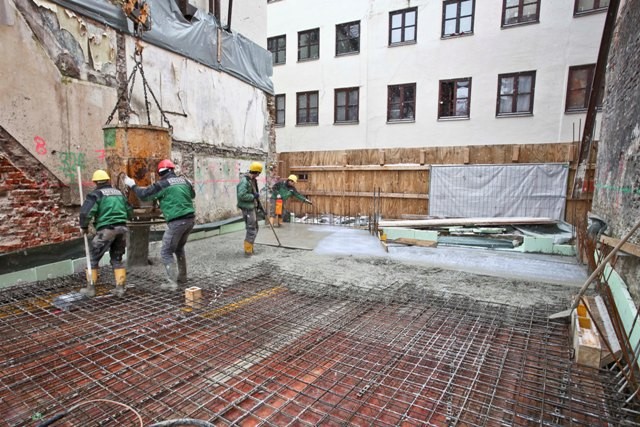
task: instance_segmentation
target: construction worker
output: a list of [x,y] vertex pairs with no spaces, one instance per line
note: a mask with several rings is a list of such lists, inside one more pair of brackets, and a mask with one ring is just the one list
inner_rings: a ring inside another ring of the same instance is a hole
[[109,174],[103,170],[96,170],[93,175],[92,180],[96,185],[95,189],[86,196],[80,211],[80,226],[82,233],[86,235],[92,218],[95,222],[96,233],[91,242],[90,256],[91,278],[87,272],[87,279],[88,283],[86,288],[81,289],[81,293],[89,297],[95,296],[95,285],[98,279],[98,272],[99,262],[108,249],[113,270],[116,284],[113,294],[120,297],[124,295],[125,291],[126,271],[123,259],[126,249],[126,244],[129,230],[126,224],[132,215],[132,208],[119,190],[111,186]]
[[[277,222],[278,226],[282,224],[282,217],[286,200],[292,196],[304,203],[313,204],[311,200],[299,193],[295,187],[298,179],[296,175],[292,174],[286,179],[280,180],[273,185],[271,189],[271,199],[269,220],[272,225]],[[279,206],[278,200],[282,200],[282,206]]]
[[158,200],[160,208],[168,227],[163,236],[160,254],[167,276],[168,282],[161,285],[161,289],[172,291],[178,290],[178,284],[184,284],[187,280],[187,265],[185,247],[188,237],[195,224],[195,210],[193,202],[195,191],[191,182],[187,178],[175,176],[175,164],[166,158],[158,163],[158,173],[160,180],[148,187],[139,187],[131,177],[125,177],[124,183],[133,190],[138,198],[143,201]]
[[263,167],[261,163],[257,162],[252,162],[249,167],[249,171],[241,177],[240,181],[237,186],[237,207],[241,209],[246,228],[246,233],[244,243],[244,252],[245,256],[251,256],[254,252],[254,243],[259,229],[258,225],[257,210],[263,211],[262,206],[260,202],[257,181],[257,177],[261,174]]

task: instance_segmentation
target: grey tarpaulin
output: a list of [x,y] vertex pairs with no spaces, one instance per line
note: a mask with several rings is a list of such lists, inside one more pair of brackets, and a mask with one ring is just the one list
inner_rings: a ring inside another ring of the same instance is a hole
[[533,217],[548,218],[560,220],[564,219],[568,173],[569,169],[567,164],[556,164],[479,165],[450,166],[432,165],[430,171],[429,214],[433,216],[452,217]]
[[[190,23],[184,18],[174,0],[155,0],[149,2],[152,27],[150,31],[143,33],[142,39],[149,43],[166,49],[192,59],[217,70],[226,72],[270,94],[274,94],[273,83],[270,78],[272,74],[272,62],[270,53],[252,41],[236,33],[231,34],[222,30],[222,55],[221,62],[217,62],[217,32],[219,25],[214,16],[198,10]],[[50,0],[61,6],[121,31],[132,34],[133,24],[128,21],[121,9],[106,0]]]

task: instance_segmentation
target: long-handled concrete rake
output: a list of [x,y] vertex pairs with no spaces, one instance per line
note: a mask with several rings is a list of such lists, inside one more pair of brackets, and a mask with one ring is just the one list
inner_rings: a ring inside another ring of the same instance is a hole
[[[94,286],[93,280],[91,263],[90,258],[90,253],[87,234],[83,233],[85,252],[87,269],[89,285]],[[78,181],[79,189],[80,205],[84,204],[83,203],[83,194],[81,176],[81,170],[79,166],[77,168]]]
[[634,233],[640,226],[640,221],[638,221],[627,234],[625,234],[618,244],[614,247],[608,255],[600,262],[598,266],[587,279],[576,296],[570,309],[555,313],[549,316],[549,319],[568,319],[573,311],[579,304],[581,298],[584,294],[593,280],[598,277],[607,264],[616,254],[624,244]]

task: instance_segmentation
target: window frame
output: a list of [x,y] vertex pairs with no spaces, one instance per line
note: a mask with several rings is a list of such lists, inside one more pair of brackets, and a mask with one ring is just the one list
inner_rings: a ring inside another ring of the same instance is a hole
[[[307,91],[303,92],[296,92],[296,126],[319,125],[319,91]],[[300,121],[300,96],[305,96],[307,105],[305,108],[306,111],[307,121],[303,122]],[[316,95],[316,101],[317,103],[314,108],[310,106],[309,97],[314,94]],[[311,114],[310,114],[313,109],[317,110],[316,111],[316,121],[312,122],[308,120]]]
[[[536,72],[535,70],[530,70],[528,71],[499,74],[498,78],[496,106],[496,117],[530,116],[533,116],[533,111],[535,94]],[[519,76],[531,76],[531,91],[526,94],[530,94],[529,111],[517,111],[517,98],[525,94],[518,92]],[[500,105],[501,97],[506,95],[501,94],[501,84],[503,78],[515,78],[514,83],[514,93],[507,96],[512,96],[512,111],[516,107],[516,111],[506,112],[500,112]],[[513,102],[514,98],[516,102]]]
[[[472,77],[464,77],[466,78],[448,79],[439,81],[438,110],[438,119],[441,120],[466,119],[470,118],[471,95],[472,83]],[[457,96],[457,84],[461,82],[468,82],[468,96],[466,97],[467,103],[466,114],[462,115],[453,114],[451,115],[442,115],[443,95],[443,84],[449,84],[453,83],[454,87],[452,92],[453,96],[448,103],[450,106],[449,111],[453,111],[456,112],[456,103],[459,98]]]
[[[359,124],[359,87],[349,87],[347,88],[336,88],[334,91],[334,124]],[[341,106],[338,105],[338,93],[344,92],[346,96],[346,101],[345,105]],[[338,120],[338,108],[345,108],[345,120]],[[349,113],[351,105],[355,105],[355,118],[351,118]],[[356,100],[355,104],[350,104],[351,96],[355,91]]]
[[[418,7],[412,7],[399,10],[389,12],[388,46],[395,46],[409,44],[413,44],[417,43],[418,14]],[[397,42],[392,42],[392,31],[399,28],[400,30],[401,28],[402,40]],[[415,23],[411,26],[407,26],[405,23],[406,19],[406,15],[411,12],[415,12]],[[400,27],[396,28],[393,27],[393,17],[402,14],[402,23]],[[406,29],[414,26],[414,36],[412,40],[405,40]]]
[[[569,67],[565,103],[565,113],[585,113],[588,109],[589,101],[593,87],[593,80],[595,73],[596,63],[586,64]],[[569,107],[570,93],[579,91],[576,89],[571,90],[572,73],[579,70],[588,70],[588,75],[585,82],[586,83],[583,96],[583,107]],[[599,95],[600,99],[598,99],[596,106],[597,109],[602,109],[604,93],[604,87],[601,87]]]
[[[416,91],[417,87],[417,83],[406,83],[404,84],[388,85],[387,98],[387,123],[410,122],[415,122],[416,116],[417,93]],[[400,98],[400,102],[399,102],[401,114],[402,115],[405,108],[405,102],[412,104],[413,108],[413,117],[409,118],[405,117],[402,117],[398,119],[391,118],[391,91],[395,88],[401,89]],[[404,101],[405,93],[408,88],[413,88],[413,97],[414,97],[412,101]]]
[[574,11],[573,13],[574,17],[582,16],[587,15],[594,13],[599,13],[608,11],[609,3],[606,7],[599,6],[602,0],[594,0],[594,7],[590,9],[581,11],[578,10],[578,6],[581,0],[574,0]]
[[[320,27],[312,29],[298,32],[298,37],[297,58],[298,62],[302,62],[316,60],[320,59]],[[301,36],[312,33],[316,33],[316,43],[309,43],[303,46],[301,44]],[[317,46],[317,56],[312,58],[311,54],[311,49],[313,46]],[[301,52],[304,48],[307,52],[307,57],[301,59]]]
[[[474,33],[475,12],[475,8],[476,0],[443,0],[442,19],[441,38],[446,38],[459,37],[465,35],[469,35]],[[448,4],[457,4],[457,14],[455,18],[456,24],[456,32],[449,34],[445,34],[446,21],[450,21],[453,19],[446,19],[446,9]],[[470,31],[466,32],[460,32],[460,20],[466,16],[471,16],[471,27]],[[471,15],[461,16],[461,6],[464,1],[472,1],[472,6]]]
[[[286,34],[283,35],[275,36],[267,38],[267,49],[272,55],[272,65],[281,65],[286,64]],[[276,55],[269,47],[270,43],[274,41],[277,45],[279,39],[284,39],[284,45],[282,49],[275,49]],[[284,56],[284,60],[281,62],[276,62],[277,57],[279,52],[283,52]]]
[[[340,24],[336,24],[335,29],[335,56],[351,55],[360,53],[360,47],[361,25],[359,20],[357,21],[353,21]],[[338,48],[340,41],[345,41],[349,42],[351,40],[356,39],[351,37],[346,37],[345,39],[341,40],[338,39],[339,34],[345,34],[344,32],[340,32],[339,28],[346,26],[353,26],[354,24],[358,26],[358,30],[357,43],[358,43],[357,50],[352,50],[344,52],[339,52]]]
[[[286,94],[276,94],[275,97],[274,101],[275,107],[275,116],[274,125],[277,127],[284,127],[286,123]],[[282,114],[283,120],[281,123],[278,120],[278,114],[281,110]],[[278,105],[278,100],[282,98],[282,108],[280,109]]]
[[[502,12],[501,25],[502,28],[508,28],[516,26],[523,25],[538,23],[540,22],[540,14],[541,0],[518,0],[518,6],[517,4],[519,18],[517,22],[505,23],[507,9],[513,9],[514,6],[507,8],[507,0],[503,0]],[[536,4],[536,14],[534,19],[522,20],[522,11],[525,5],[529,5],[530,4]]]

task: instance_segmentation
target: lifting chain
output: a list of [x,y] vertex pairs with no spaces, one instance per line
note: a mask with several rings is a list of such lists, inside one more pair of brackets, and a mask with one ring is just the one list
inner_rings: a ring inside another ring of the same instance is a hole
[[[147,117],[147,124],[151,126],[150,109],[150,103],[148,99],[148,94],[150,94],[156,106],[160,112],[162,120],[166,124],[169,129],[173,129],[165,113],[162,109],[145,76],[142,61],[142,54],[143,46],[136,40],[136,47],[134,57],[135,65],[127,80],[127,84],[124,91],[126,94],[126,108],[123,123],[128,124],[132,110],[131,105],[132,96],[136,75],[139,72],[142,78],[143,85],[144,101]],[[120,103],[120,98],[109,116],[105,125],[111,123]]]

